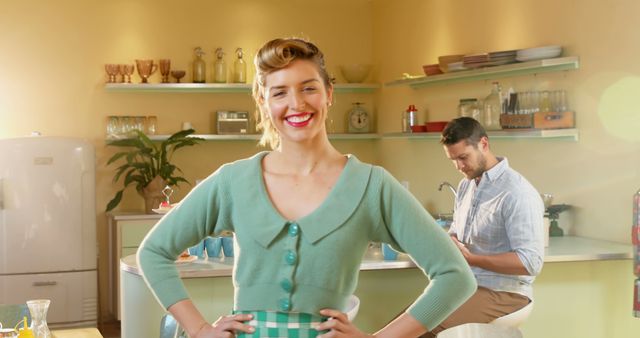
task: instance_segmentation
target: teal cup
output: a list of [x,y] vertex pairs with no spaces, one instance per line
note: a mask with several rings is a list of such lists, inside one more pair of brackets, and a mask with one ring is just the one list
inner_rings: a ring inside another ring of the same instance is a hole
[[207,254],[208,258],[219,258],[221,253],[222,245],[222,238],[220,237],[208,237],[204,240],[204,244]]
[[383,259],[388,261],[392,260],[396,260],[398,255],[398,252],[393,249],[390,245],[386,243],[382,243],[382,247]]

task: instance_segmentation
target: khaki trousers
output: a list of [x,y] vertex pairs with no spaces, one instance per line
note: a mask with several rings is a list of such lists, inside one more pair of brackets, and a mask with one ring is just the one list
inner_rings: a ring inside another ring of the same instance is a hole
[[436,337],[438,333],[448,328],[467,323],[488,323],[497,318],[521,309],[530,302],[529,298],[519,294],[507,292],[495,291],[479,286],[477,290],[473,295],[438,326],[422,336],[424,338],[431,338]]

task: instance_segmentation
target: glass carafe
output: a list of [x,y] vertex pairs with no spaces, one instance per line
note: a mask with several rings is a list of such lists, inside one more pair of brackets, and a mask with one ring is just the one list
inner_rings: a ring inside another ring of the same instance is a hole
[[46,318],[49,305],[50,305],[50,300],[46,299],[38,299],[36,300],[30,300],[26,302],[30,312],[31,316],[31,329],[33,332],[35,338],[52,338],[50,331],[48,327]]

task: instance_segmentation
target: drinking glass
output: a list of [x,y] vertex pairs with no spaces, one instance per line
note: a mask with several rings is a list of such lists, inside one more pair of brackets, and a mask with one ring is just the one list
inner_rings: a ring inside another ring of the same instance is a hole
[[159,67],[162,78],[162,83],[169,83],[170,65],[171,63],[169,59],[160,59],[159,62]]
[[42,338],[51,338],[51,334],[47,322],[47,313],[50,303],[50,299],[38,299],[34,300],[28,300],[26,303],[29,309],[31,316],[32,321],[31,324],[31,329],[35,337]]
[[149,135],[155,135],[157,131],[157,117],[155,116],[147,116],[146,119],[146,133]]
[[111,139],[115,139],[119,138],[120,128],[120,121],[118,116],[108,116],[107,125],[107,138]]
[[147,59],[149,60],[135,60],[139,76],[142,78],[142,83],[148,83],[148,78],[157,70],[158,66],[156,63],[155,65],[153,60]]

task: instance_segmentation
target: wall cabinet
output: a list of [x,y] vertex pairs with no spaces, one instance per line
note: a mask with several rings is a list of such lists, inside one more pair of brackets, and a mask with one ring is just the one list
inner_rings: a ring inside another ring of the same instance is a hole
[[108,217],[109,241],[109,289],[111,293],[109,298],[110,302],[109,308],[112,314],[120,321],[120,308],[119,271],[120,258],[135,254],[141,242],[149,231],[163,215],[149,214],[117,213],[110,213]]

